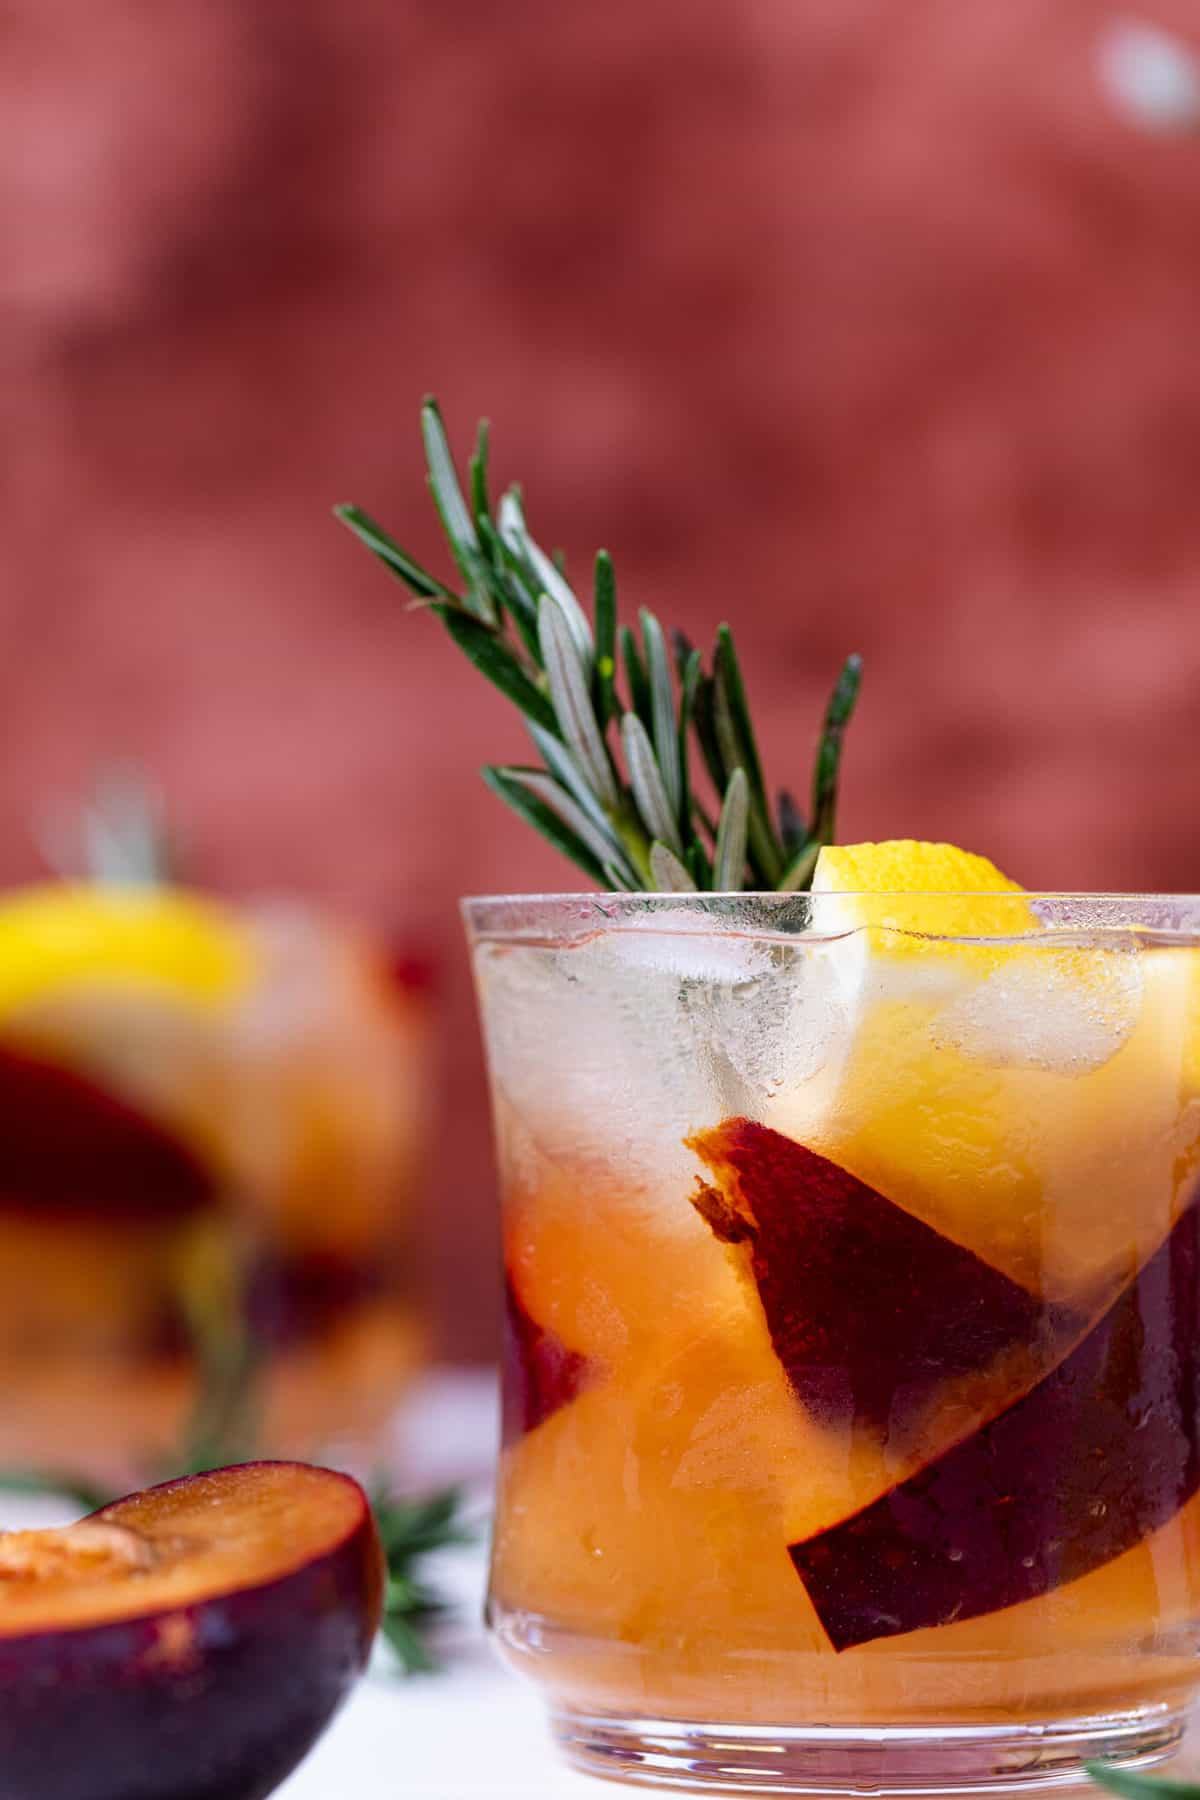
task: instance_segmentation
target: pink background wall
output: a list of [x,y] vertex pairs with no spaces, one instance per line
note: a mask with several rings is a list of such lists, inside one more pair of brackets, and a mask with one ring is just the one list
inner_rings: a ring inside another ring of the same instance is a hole
[[[1200,842],[1191,822],[1200,764],[1200,131],[1157,130],[1116,103],[1101,75],[1118,7],[1095,0],[645,0],[639,7],[565,7],[553,0],[10,0],[0,11],[0,880],[34,873],[30,817],[115,752],[137,756],[162,779],[200,878],[232,890],[296,887],[432,944],[445,970],[443,1125],[430,1198],[430,1266],[449,1346],[476,1355],[491,1346],[491,1175],[475,1028],[453,901],[460,892],[563,884],[555,856],[510,824],[475,775],[481,761],[521,753],[521,727],[328,517],[333,500],[358,498],[425,554],[438,553],[419,468],[415,409],[436,390],[464,445],[480,410],[494,422],[499,476],[524,480],[534,526],[584,568],[597,542],[613,549],[627,607],[645,601],[699,637],[735,614],[771,772],[804,781],[820,700],[843,652],[864,651],[868,680],[847,763],[845,834],[948,836],[987,850],[1029,885],[1200,886]],[[1149,0],[1139,11],[1200,53],[1195,0]]]

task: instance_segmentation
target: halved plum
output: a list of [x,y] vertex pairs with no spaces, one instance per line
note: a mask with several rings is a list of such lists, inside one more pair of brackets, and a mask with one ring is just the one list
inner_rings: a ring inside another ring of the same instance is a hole
[[719,1239],[736,1248],[758,1293],[775,1350],[795,1392],[814,1417],[829,1426],[864,1421],[882,1433],[902,1426],[949,1378],[986,1369],[1004,1351],[1055,1339],[1064,1327],[1064,1315],[817,1152],[755,1121],[734,1117],[688,1141],[716,1179],[716,1186],[701,1185],[691,1199]]
[[836,1650],[1013,1606],[1081,1577],[1128,1550],[1171,1519],[1200,1487],[1200,1206],[1193,1200],[1156,1253],[1058,1366],[1003,1411],[861,1511],[789,1548],[792,1561]]
[[107,1218],[168,1218],[194,1213],[215,1199],[215,1180],[185,1145],[146,1115],[75,1070],[0,1043],[0,1208],[49,1214],[103,1213]]
[[365,1665],[380,1617],[384,1565],[370,1508],[359,1485],[344,1475],[295,1463],[255,1463],[181,1479],[127,1497],[65,1530],[0,1533],[0,1795],[23,1800],[261,1800],[288,1775],[320,1735]]
[[593,1359],[569,1348],[552,1330],[539,1324],[523,1305],[511,1276],[506,1275],[504,1294],[504,1329],[502,1363],[502,1401],[503,1437],[505,1446],[532,1430],[587,1387],[594,1379],[598,1368]]

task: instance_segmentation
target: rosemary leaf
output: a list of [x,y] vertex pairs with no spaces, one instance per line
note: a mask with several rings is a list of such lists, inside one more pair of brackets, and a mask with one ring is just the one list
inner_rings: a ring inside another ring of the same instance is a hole
[[665,640],[660,623],[650,611],[643,608],[640,613],[646,670],[650,688],[651,726],[654,749],[668,804],[674,817],[682,823],[686,823],[675,704]]
[[482,770],[482,776],[489,787],[515,812],[599,885],[603,883],[603,871],[600,864],[574,835],[562,823],[557,815],[512,777],[512,772],[506,768],[489,765]]
[[595,667],[593,681],[594,704],[603,730],[619,711],[615,688],[616,608],[615,575],[611,559],[606,551],[601,550],[596,555],[594,578]]
[[640,882],[635,881],[631,882],[628,876],[616,864],[606,863],[603,870],[605,878],[613,890],[621,892],[633,892],[642,891]]
[[442,619],[449,633],[479,671],[522,710],[529,719],[551,732],[558,727],[552,703],[521,666],[512,650],[479,619],[436,601],[432,608]]
[[653,728],[652,706],[648,676],[633,631],[628,626],[621,626],[619,634],[619,639],[630,700],[630,710],[637,715],[648,732]]
[[609,846],[606,854],[609,860],[619,866],[624,866],[627,879],[633,878],[633,870],[627,866],[624,848],[610,818],[605,812],[572,750],[559,739],[530,722],[528,728],[534,743],[557,782],[568,791]]
[[384,1553],[387,1570],[381,1631],[405,1674],[431,1673],[438,1665],[424,1638],[425,1629],[447,1608],[439,1594],[418,1576],[422,1558],[443,1548],[473,1542],[474,1534],[462,1519],[462,1495],[458,1489],[448,1489],[422,1500],[396,1499],[384,1483],[376,1483],[370,1499]]
[[666,893],[696,892],[696,884],[686,867],[672,851],[659,840],[654,840],[650,850],[650,865],[656,891]]
[[724,793],[728,777],[721,755],[715,728],[715,683],[711,676],[702,674],[695,691],[692,710],[695,730],[710,779],[718,796]]
[[714,661],[716,678],[727,699],[741,753],[741,761],[747,772],[753,796],[766,811],[766,796],[761,766],[739,663],[731,630],[727,622],[718,627]]
[[481,516],[477,523],[483,555],[489,562],[490,585],[496,602],[513,619],[523,643],[535,664],[541,668],[541,654],[537,626],[537,606],[522,575],[499,536],[498,530],[490,517]]
[[636,714],[626,712],[621,721],[621,734],[630,783],[640,816],[651,838],[660,840],[681,858],[683,849],[675,817],[672,811],[650,739],[642,722]]
[[479,539],[469,510],[461,489],[438,406],[434,399],[428,397],[422,407],[421,420],[428,470],[429,485],[453,555],[469,587],[462,601],[468,610],[492,627],[498,623],[496,606],[487,588]]
[[557,602],[567,622],[581,661],[589,676],[594,654],[591,627],[571,587],[555,564],[529,535],[519,495],[516,489],[510,489],[501,500],[498,516],[500,537],[526,568],[536,595],[548,594]]
[[740,767],[733,769],[726,789],[719,822],[713,869],[713,889],[717,892],[733,892],[742,889],[745,869],[749,811],[749,785],[745,770]]
[[784,788],[777,796],[777,814],[779,821],[779,833],[786,855],[794,858],[807,842],[808,834],[807,822],[792,793]]
[[351,504],[341,504],[334,508],[334,515],[396,576],[421,598],[442,598],[455,605],[461,605],[459,598],[447,587],[426,571],[397,544],[363,509]]
[[689,764],[689,734],[696,694],[702,671],[702,660],[698,651],[690,649],[679,670],[680,697],[677,741],[681,788],[679,814],[682,832],[685,839],[690,838],[693,828],[693,798],[691,792]]
[[595,826],[584,810],[565,789],[544,771],[510,767],[503,771],[511,781],[546,807],[574,836],[599,866],[613,859],[613,846],[609,835]]
[[572,637],[568,618],[553,595],[543,594],[539,607],[539,636],[551,701],[559,730],[574,753],[591,786],[605,806],[615,807],[618,800],[615,778],[590,699],[587,677]]
[[698,841],[694,841],[687,846],[686,860],[689,871],[698,890],[705,891],[712,889],[712,867],[702,845]]
[[693,654],[694,646],[686,634],[680,628],[672,628],[671,641],[675,662],[677,676],[682,684],[687,666]]
[[649,854],[651,839],[641,821],[632,795],[623,795],[622,804],[613,821],[625,850],[626,859],[637,874],[639,887],[649,889],[652,885]]
[[713,694],[715,731],[722,762],[729,771],[740,768],[747,773],[749,804],[747,824],[749,852],[754,871],[762,886],[773,889],[782,874],[783,860],[768,818],[758,798],[748,764],[749,753],[738,729],[727,683],[717,676]]
[[822,845],[815,838],[800,849],[786,868],[778,884],[778,892],[796,892],[807,888],[811,881]]
[[399,1612],[386,1612],[381,1622],[381,1632],[406,1676],[412,1676],[436,1673],[438,1664],[413,1623]]
[[477,529],[481,519],[490,519],[491,510],[488,492],[489,422],[485,419],[480,419],[477,429],[476,446],[469,464],[472,515]]
[[847,659],[838,677],[827,707],[814,772],[812,809],[813,817],[812,835],[820,845],[834,842],[838,778],[845,730],[852,716],[861,686],[862,658],[853,653]]

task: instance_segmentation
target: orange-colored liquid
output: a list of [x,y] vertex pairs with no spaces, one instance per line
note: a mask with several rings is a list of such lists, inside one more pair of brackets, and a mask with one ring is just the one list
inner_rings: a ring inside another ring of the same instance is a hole
[[[910,995],[861,1019],[844,1057],[797,1098],[741,1094],[743,1110],[853,1171],[1046,1301],[1076,1308],[1071,1338],[955,1378],[903,1435],[813,1417],[790,1384],[752,1281],[689,1200],[690,1177],[646,1177],[641,1156],[570,1154],[510,1099],[499,1067],[497,1118],[504,1184],[507,1277],[527,1317],[582,1362],[573,1390],[537,1421],[512,1420],[500,1471],[490,1604],[493,1627],[505,1656],[564,1704],[631,1717],[794,1725],[944,1725],[1087,1717],[1183,1697],[1198,1684],[1193,1648],[1200,1611],[1200,1499],[1191,1498],[1145,1537],[1082,1576],[1012,1606],[835,1650],[787,1549],[856,1513],[1000,1413],[1055,1365],[1161,1246],[1192,1200],[1199,1124],[1187,1067],[1192,1018],[1185,971],[1164,961],[1140,994],[1140,1011],[1109,1053],[1069,1072],[964,1057],[932,1024],[945,999]],[[688,1132],[718,1123],[646,1111],[644,1136],[667,1168]],[[1192,1455],[1198,1421],[1181,1417],[1179,1456]],[[1131,1420],[1126,1454],[1135,1468],[1140,1446]]]

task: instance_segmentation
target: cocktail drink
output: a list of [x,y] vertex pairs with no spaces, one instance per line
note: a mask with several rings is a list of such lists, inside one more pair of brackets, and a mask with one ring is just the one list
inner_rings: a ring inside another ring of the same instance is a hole
[[98,885],[52,886],[7,897],[0,910],[0,1466],[74,1474],[117,1489],[190,1456],[309,1453],[335,1445],[367,1457],[422,1349],[423,1332],[412,1289],[411,1192],[422,1152],[428,1015],[423,996],[397,983],[378,945],[300,908],[224,907],[174,888],[123,889]]
[[942,844],[838,844],[838,770],[863,671],[856,653],[842,662],[819,731],[807,803],[768,782],[731,627],[721,624],[710,658],[647,610],[620,627],[612,560],[597,553],[589,609],[564,567],[531,537],[519,488],[492,504],[486,424],[461,481],[436,400],[421,412],[430,485],[460,580],[449,586],[355,505],[341,519],[523,715],[539,762],[484,769],[494,792],[608,894],[469,902],[466,907],[492,1080],[501,1178],[508,1345],[489,1618],[503,1655],[544,1687],[564,1749],[580,1765],[645,1783],[764,1792],[942,1792],[1082,1781],[1087,1757],[1150,1761],[1173,1743],[1200,1672],[1200,1347],[1200,902],[1027,895],[984,859]]
[[755,1791],[936,1790],[1080,1779],[1086,1757],[1146,1758],[1173,1742],[1200,1671],[1200,901],[1026,895],[997,877],[987,893],[856,892],[854,852],[828,852],[813,895],[625,895],[472,901],[467,910],[491,1073],[503,1194],[508,1356],[489,1620],[503,1656],[544,1688],[562,1745],[578,1764],[637,1779]]

